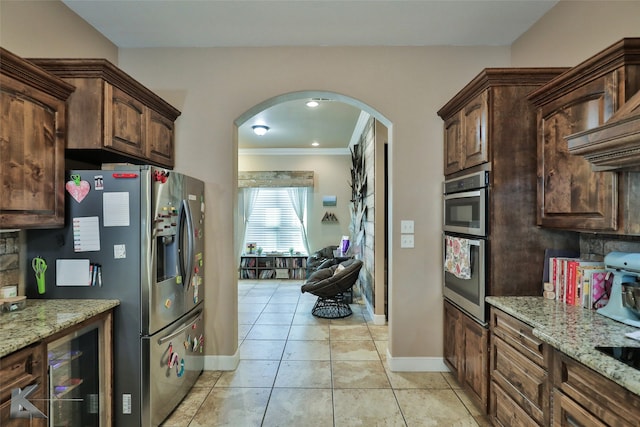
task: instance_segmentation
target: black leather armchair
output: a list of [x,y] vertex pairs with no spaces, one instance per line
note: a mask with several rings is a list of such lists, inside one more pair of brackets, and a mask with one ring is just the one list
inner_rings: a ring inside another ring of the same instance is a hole
[[337,264],[337,262],[333,255],[333,251],[337,250],[338,246],[328,246],[321,249],[310,255],[307,259],[307,278],[314,272],[321,268],[326,268],[331,266]]
[[319,297],[312,309],[312,314],[317,317],[328,318],[342,318],[351,315],[352,311],[349,305],[345,294],[350,294],[351,289],[359,277],[359,273],[362,267],[362,261],[354,259],[350,259],[337,265],[326,268],[320,269],[313,273],[301,287],[302,293],[308,292]]

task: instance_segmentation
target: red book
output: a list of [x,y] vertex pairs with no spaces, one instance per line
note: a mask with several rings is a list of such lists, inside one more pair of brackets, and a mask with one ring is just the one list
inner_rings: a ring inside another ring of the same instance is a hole
[[569,259],[567,262],[567,270],[566,293],[566,305],[576,305],[576,289],[577,285],[576,278],[577,269],[579,264],[579,260]]

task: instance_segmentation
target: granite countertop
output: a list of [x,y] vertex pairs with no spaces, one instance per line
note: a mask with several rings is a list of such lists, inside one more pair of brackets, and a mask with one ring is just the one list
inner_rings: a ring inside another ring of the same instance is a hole
[[0,358],[36,342],[40,341],[60,331],[75,325],[87,319],[104,312],[120,304],[119,300],[87,299],[28,299],[24,309],[8,313],[0,313]]
[[533,334],[543,341],[632,392],[640,396],[640,371],[596,350],[594,346],[621,346],[640,347],[640,341],[628,338],[623,334],[639,330],[638,329],[610,319],[591,310],[581,308],[538,297],[486,297],[488,303],[533,327]]

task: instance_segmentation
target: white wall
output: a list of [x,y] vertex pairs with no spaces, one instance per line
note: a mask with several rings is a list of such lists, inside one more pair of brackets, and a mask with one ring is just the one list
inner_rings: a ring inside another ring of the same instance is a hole
[[574,66],[607,47],[625,37],[640,37],[640,0],[627,1],[586,1],[562,0],[536,23],[512,45],[512,67],[541,66]]
[[[350,155],[283,155],[279,156],[267,155],[238,155],[238,171],[314,171],[314,186],[308,207],[308,238],[311,252],[313,252],[329,245],[338,245],[342,235],[348,235],[350,212],[349,206],[351,193],[349,184],[351,163]],[[321,200],[324,195],[337,195],[337,205],[333,207],[324,207]],[[335,214],[338,219],[338,223],[321,223],[322,218],[327,211]]]
[[105,58],[117,65],[118,48],[62,3],[58,1],[10,1],[0,0],[0,45],[15,54],[24,57],[48,57]]
[[[212,354],[234,354],[237,339],[226,335],[236,321],[236,268],[233,255],[229,248],[233,241],[233,205],[235,196],[234,121],[255,105],[279,95],[297,91],[314,90],[336,92],[364,102],[391,120],[391,169],[393,226],[390,281],[392,294],[390,315],[392,355],[400,357],[440,357],[442,353],[441,235],[442,123],[435,112],[484,67],[509,65],[509,49],[505,47],[468,48],[430,47],[383,47],[379,48],[222,48],[200,49],[121,49],[119,60],[122,68],[177,106],[183,112],[177,123],[177,171],[188,171],[207,182],[208,217],[211,224],[207,237],[208,284],[215,288],[215,300],[207,299],[207,327],[215,331],[215,343],[210,339],[206,350]],[[399,219],[414,219],[416,230],[415,249],[399,249]]]

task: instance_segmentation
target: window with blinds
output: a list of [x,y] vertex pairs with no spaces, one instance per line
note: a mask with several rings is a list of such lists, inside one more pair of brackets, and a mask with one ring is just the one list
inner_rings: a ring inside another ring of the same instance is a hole
[[288,252],[291,247],[296,252],[306,253],[301,234],[301,225],[294,210],[286,188],[260,188],[248,223],[243,248],[250,242],[255,242],[257,247],[261,247],[264,252]]

